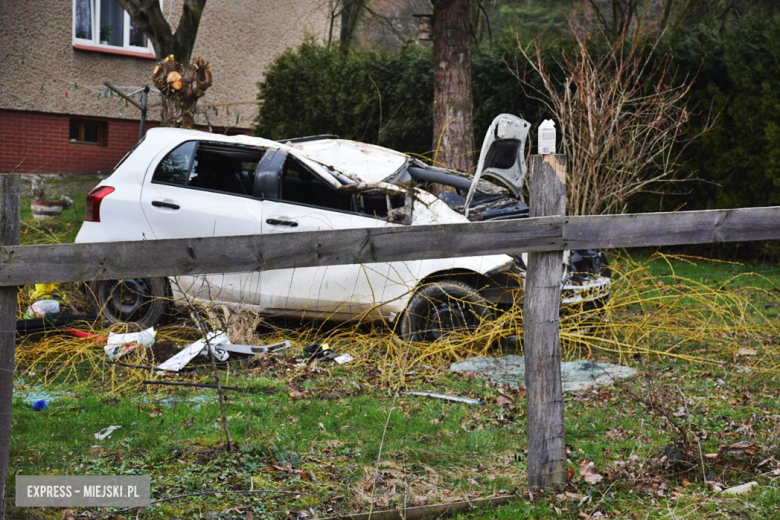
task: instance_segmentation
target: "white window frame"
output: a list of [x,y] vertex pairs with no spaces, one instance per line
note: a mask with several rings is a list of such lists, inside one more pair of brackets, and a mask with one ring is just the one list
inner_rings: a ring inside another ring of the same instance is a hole
[[[77,0],[72,0],[72,39],[73,45],[77,45],[91,47],[97,50],[102,49],[125,51],[137,53],[148,54],[155,57],[154,50],[151,41],[147,38],[148,41],[147,46],[143,47],[130,45],[129,41],[130,37],[131,23],[130,15],[125,11],[124,16],[123,45],[119,46],[100,43],[100,24],[98,23],[100,19],[100,0],[89,0],[91,7],[91,24],[92,38],[86,39],[76,37],[76,20]],[[163,0],[160,0],[161,9],[163,5]]]

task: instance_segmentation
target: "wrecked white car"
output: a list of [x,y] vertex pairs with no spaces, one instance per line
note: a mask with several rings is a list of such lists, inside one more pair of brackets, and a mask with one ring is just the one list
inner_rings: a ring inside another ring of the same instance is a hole
[[[475,178],[429,166],[407,155],[372,145],[323,136],[277,142],[248,136],[227,136],[182,129],[153,129],[88,196],[86,218],[75,242],[127,241],[417,225],[528,217],[528,208],[521,195],[525,176],[524,146],[529,124],[515,116],[498,116],[487,134]],[[135,321],[150,327],[162,317],[172,296],[252,309],[265,315],[340,320],[383,320],[392,324],[402,338],[433,341],[450,330],[477,326],[480,321],[521,301],[524,270],[523,256],[519,254],[273,270],[258,272],[96,282],[91,285],[100,309],[110,321]],[[597,251],[579,251],[569,254],[563,283],[563,304],[581,302],[598,307],[607,295],[610,283],[604,255]],[[437,197],[425,189],[433,183],[452,187]]]

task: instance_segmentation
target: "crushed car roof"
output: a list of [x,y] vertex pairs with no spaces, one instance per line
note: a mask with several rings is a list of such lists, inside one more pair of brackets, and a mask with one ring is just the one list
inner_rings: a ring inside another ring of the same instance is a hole
[[308,158],[329,166],[356,181],[371,184],[375,184],[388,179],[394,175],[405,166],[410,158],[405,154],[375,145],[340,139],[320,139],[290,145]]

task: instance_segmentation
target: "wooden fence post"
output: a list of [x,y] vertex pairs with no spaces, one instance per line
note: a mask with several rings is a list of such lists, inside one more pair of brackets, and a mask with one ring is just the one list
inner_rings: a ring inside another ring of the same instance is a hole
[[[0,518],[5,518],[7,480],[9,464],[12,417],[12,409],[17,308],[17,287],[0,287]],[[0,175],[0,245],[17,245],[19,241],[20,211],[20,176],[15,174]]]
[[[561,354],[559,340],[559,310],[560,309],[563,251],[529,253],[524,302],[524,326],[525,372],[527,397],[528,447],[528,486],[562,490],[566,481],[565,433],[561,375]],[[564,215],[566,210],[565,155],[531,155],[530,160],[530,207],[531,217]]]

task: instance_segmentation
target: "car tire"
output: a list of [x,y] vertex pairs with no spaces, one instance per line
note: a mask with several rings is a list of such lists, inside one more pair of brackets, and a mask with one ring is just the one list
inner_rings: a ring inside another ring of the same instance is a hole
[[170,302],[170,290],[167,280],[160,278],[142,278],[136,279],[98,281],[90,284],[94,305],[98,315],[103,317],[108,323],[136,323],[144,328],[148,328],[157,324],[168,309]]
[[449,333],[466,329],[476,329],[482,322],[493,319],[493,308],[490,302],[480,295],[478,291],[464,282],[453,280],[445,280],[424,285],[416,292],[396,325],[398,336],[405,341],[413,341],[432,342],[441,339]]

